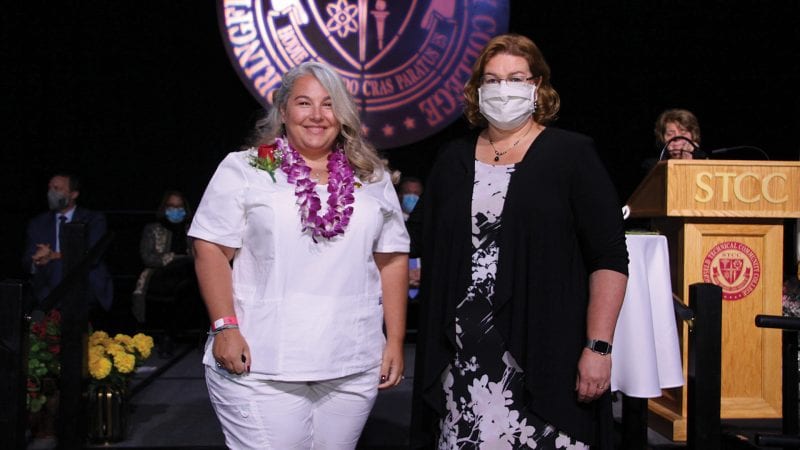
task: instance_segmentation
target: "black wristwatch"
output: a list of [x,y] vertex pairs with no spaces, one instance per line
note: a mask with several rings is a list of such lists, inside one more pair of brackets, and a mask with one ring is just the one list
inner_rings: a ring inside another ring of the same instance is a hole
[[585,346],[594,352],[602,355],[606,355],[611,354],[612,350],[612,345],[605,341],[600,340],[588,339]]

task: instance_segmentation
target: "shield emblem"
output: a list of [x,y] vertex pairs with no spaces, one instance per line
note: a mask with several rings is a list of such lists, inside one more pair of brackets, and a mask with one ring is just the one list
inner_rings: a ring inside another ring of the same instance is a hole
[[334,51],[356,71],[368,70],[390,52],[408,27],[418,5],[418,0],[330,0],[326,1],[309,1],[308,6],[310,14],[326,40]]
[[720,272],[727,283],[732,284],[741,276],[744,264],[743,258],[719,258]]

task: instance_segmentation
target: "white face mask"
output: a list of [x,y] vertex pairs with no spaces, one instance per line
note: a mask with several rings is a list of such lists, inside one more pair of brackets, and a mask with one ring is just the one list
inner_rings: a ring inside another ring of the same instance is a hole
[[511,83],[503,82],[499,84],[481,86],[478,91],[479,97],[479,108],[484,117],[494,126],[502,130],[510,130],[518,127],[524,123],[535,110],[535,106],[537,95],[537,85],[525,83]]

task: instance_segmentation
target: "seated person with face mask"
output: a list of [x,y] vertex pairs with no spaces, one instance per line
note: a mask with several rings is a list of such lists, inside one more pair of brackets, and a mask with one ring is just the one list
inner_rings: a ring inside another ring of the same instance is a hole
[[408,176],[401,178],[398,188],[398,195],[405,220],[407,220],[417,203],[423,191],[423,184],[421,180],[415,177]]
[[[80,193],[80,181],[75,174],[58,173],[49,180],[47,196],[49,211],[39,214],[31,220],[27,228],[25,252],[23,258],[23,265],[26,271],[31,274],[31,281],[33,296],[37,304],[45,300],[67,275],[64,271],[61,243],[62,224],[73,223],[82,223],[86,225],[87,249],[91,249],[107,232],[106,218],[102,213],[86,209],[77,205],[77,200]],[[92,267],[89,272],[89,310],[90,318],[96,327],[104,312],[110,310],[113,298],[113,286],[111,276],[106,266],[101,262]]]
[[[419,199],[423,192],[423,184],[421,180],[415,177],[409,176],[401,178],[398,188],[398,195],[405,221],[414,209]],[[420,258],[409,258],[409,299],[415,299],[419,293],[420,277]]]
[[170,190],[165,192],[159,208],[156,213],[157,221],[146,225],[142,233],[140,244],[140,255],[145,267],[138,280],[132,299],[132,308],[135,318],[141,323],[156,324],[165,328],[165,336],[159,343],[158,350],[162,357],[168,357],[172,353],[174,336],[177,327],[192,328],[200,326],[198,317],[205,319],[203,306],[199,296],[190,242],[187,237],[187,230],[191,220],[191,208],[183,194],[178,191]]

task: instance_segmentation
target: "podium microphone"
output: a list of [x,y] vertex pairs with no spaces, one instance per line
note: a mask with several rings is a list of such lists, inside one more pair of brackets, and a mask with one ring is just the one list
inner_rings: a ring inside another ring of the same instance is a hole
[[667,151],[668,146],[673,142],[682,140],[688,142],[693,148],[693,159],[708,159],[709,156],[698,147],[700,146],[689,138],[682,136],[675,136],[667,141],[662,148],[659,156],[658,161],[662,161]]

